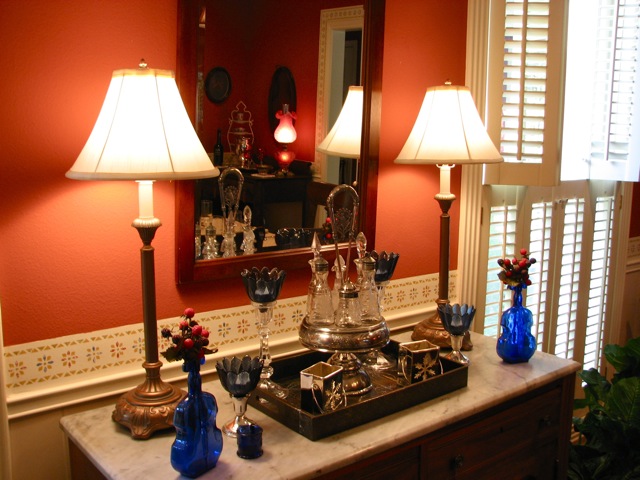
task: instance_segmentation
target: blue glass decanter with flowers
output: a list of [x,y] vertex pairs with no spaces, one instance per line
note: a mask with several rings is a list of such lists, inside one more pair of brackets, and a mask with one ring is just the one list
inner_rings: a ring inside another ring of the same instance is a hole
[[215,467],[223,447],[222,434],[216,423],[218,409],[215,397],[210,393],[202,391],[202,382],[199,368],[204,363],[206,354],[214,353],[217,349],[209,345],[209,332],[193,319],[195,313],[192,308],[186,308],[179,324],[179,333],[174,335],[168,327],[162,330],[162,337],[171,340],[172,344],[162,355],[169,361],[183,360],[183,371],[189,374],[187,379],[188,389],[187,395],[177,406],[174,415],[174,426],[176,430],[176,437],[171,448],[171,466],[183,476],[194,478]]
[[498,260],[501,270],[498,275],[501,280],[513,293],[512,306],[503,312],[501,319],[501,334],[497,342],[497,353],[506,363],[520,363],[527,362],[533,355],[536,349],[536,340],[531,331],[533,323],[533,316],[531,311],[523,306],[522,290],[531,284],[529,277],[529,268],[536,263],[535,258],[530,258],[527,249],[521,249],[521,259],[515,258],[511,259],[507,258]]

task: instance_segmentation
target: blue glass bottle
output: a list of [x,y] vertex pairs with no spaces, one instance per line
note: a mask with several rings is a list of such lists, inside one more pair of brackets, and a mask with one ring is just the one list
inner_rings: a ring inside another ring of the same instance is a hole
[[221,430],[216,426],[217,404],[215,397],[210,393],[202,391],[201,385],[200,366],[199,361],[186,361],[183,365],[183,370],[188,373],[188,395],[177,405],[174,416],[174,425],[176,429],[176,438],[171,448],[171,464],[174,469],[185,476],[194,478],[215,467],[221,453],[223,445]]
[[535,338],[531,333],[531,328],[533,324],[533,316],[530,310],[522,305],[522,285],[507,287],[513,291],[513,299],[512,306],[503,312],[501,320],[502,332],[497,342],[497,353],[506,363],[518,363],[527,362],[533,355],[536,349],[536,342]]

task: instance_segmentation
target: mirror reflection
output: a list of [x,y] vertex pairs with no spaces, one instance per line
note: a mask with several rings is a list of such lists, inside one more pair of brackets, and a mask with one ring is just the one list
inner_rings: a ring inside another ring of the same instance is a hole
[[[218,179],[197,180],[194,200],[196,261],[309,246],[315,231],[322,241],[330,241],[331,229],[324,206],[331,187],[341,183],[353,184],[356,179],[356,159],[320,155],[314,148],[336,120],[350,85],[360,85],[363,8],[350,6],[351,1],[334,2],[338,8],[326,9],[327,2],[305,1],[297,17],[302,25],[296,30],[286,27],[281,8],[273,8],[273,2],[206,2],[200,21],[203,51],[198,78],[203,80],[198,86],[204,94],[198,94],[197,116],[202,140],[213,161],[223,171],[231,167],[240,172],[242,179],[237,208],[225,211],[224,189]],[[242,24],[242,29],[232,28],[224,44],[220,43],[226,29],[219,25],[223,20],[227,26]],[[317,25],[326,30],[334,18],[340,18],[340,25],[334,26],[319,36]],[[307,52],[306,57],[291,56],[290,49]],[[234,238],[235,252],[229,252],[230,237]],[[231,212],[235,216],[230,223],[228,216]]]
[[[373,245],[375,233],[384,21],[384,0],[364,0],[363,5],[354,5],[354,0],[259,0],[228,2],[216,0],[179,0],[178,50],[176,79],[185,103],[204,146],[221,168],[237,168],[243,174],[243,192],[234,223],[234,240],[238,248],[236,256],[196,260],[194,235],[202,217],[209,217],[200,230],[200,249],[206,242],[206,223],[212,223],[219,248],[224,232],[219,186],[214,178],[210,182],[176,181],[176,281],[185,283],[235,277],[241,269],[257,264],[291,270],[306,267],[310,248],[296,248],[310,243],[308,229],[319,229],[322,233],[327,229],[325,205],[332,186],[355,179],[360,199],[359,226]],[[364,91],[360,160],[329,156],[316,150],[340,112],[350,82],[343,79],[353,74],[354,67],[345,68],[345,57],[355,55],[347,50],[346,44],[354,45],[349,32],[357,32],[361,60],[356,69]],[[295,116],[291,122],[297,134],[294,142],[277,141],[274,134],[280,119],[270,122],[273,112],[284,111],[286,101]],[[245,116],[240,148],[231,148],[228,136],[233,110],[250,112],[251,124]],[[239,255],[246,228],[245,206],[249,206],[252,232],[256,240],[256,254]],[[277,161],[276,152],[285,150],[295,152],[295,159],[288,167],[288,175],[277,175],[283,168]],[[325,245],[322,250],[333,251],[331,245]],[[299,181],[305,188],[294,186]]]

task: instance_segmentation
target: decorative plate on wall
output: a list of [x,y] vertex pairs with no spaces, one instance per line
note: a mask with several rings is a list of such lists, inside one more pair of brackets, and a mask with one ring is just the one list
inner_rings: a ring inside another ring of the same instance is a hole
[[229,74],[223,67],[214,67],[207,75],[205,82],[205,91],[208,99],[214,103],[222,103],[228,98],[231,90],[231,82]]

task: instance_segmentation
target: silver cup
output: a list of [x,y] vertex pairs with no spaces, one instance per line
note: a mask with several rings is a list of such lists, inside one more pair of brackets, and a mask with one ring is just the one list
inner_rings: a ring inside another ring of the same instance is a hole
[[442,373],[442,368],[439,357],[439,347],[426,340],[421,340],[417,341],[399,343],[398,358],[398,379],[401,384],[413,384],[427,379]]
[[344,369],[340,366],[335,366],[325,362],[319,362],[301,371],[300,376],[301,400],[301,408],[311,413],[323,413],[335,410],[342,406],[346,405],[346,398],[342,376]]

